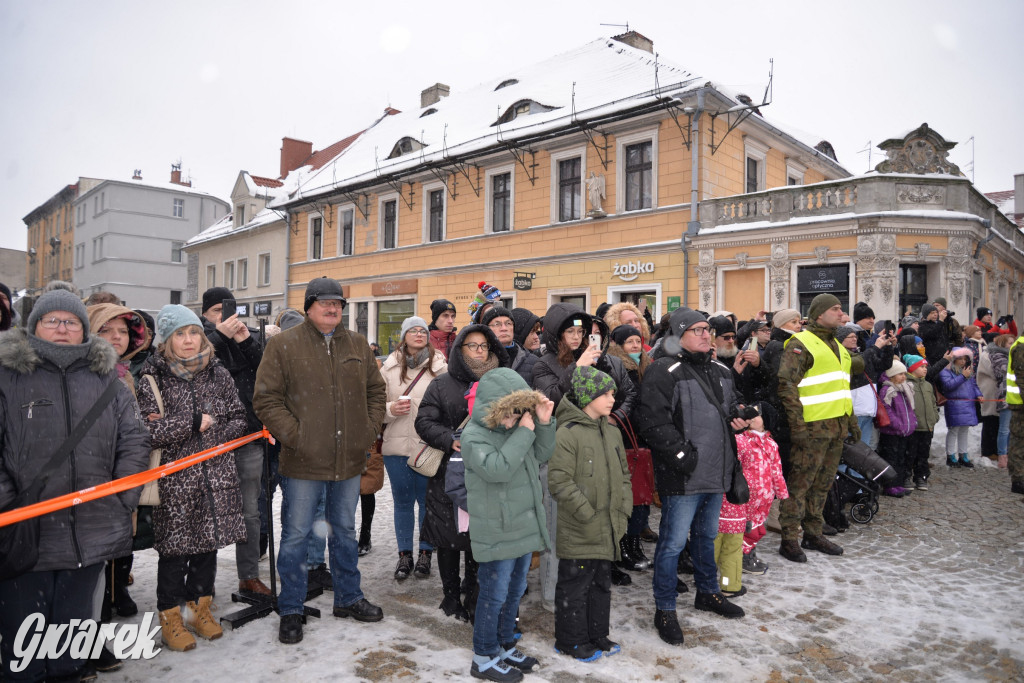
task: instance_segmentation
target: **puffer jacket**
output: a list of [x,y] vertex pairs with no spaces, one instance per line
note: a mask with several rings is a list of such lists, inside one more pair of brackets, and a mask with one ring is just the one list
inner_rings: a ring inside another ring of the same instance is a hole
[[555,445],[557,419],[553,416],[548,424],[536,423],[534,431],[519,425],[508,430],[501,424],[502,420],[537,404],[541,394],[530,389],[518,374],[506,368],[498,368],[485,374],[479,382],[471,419],[462,436],[462,455],[464,459],[470,535],[474,558],[480,563],[517,558],[535,551],[542,551],[551,547],[542,500],[539,466],[550,461]]
[[944,416],[947,427],[968,426],[978,425],[978,420],[975,407],[975,399],[983,397],[974,377],[968,377],[953,372],[949,366],[939,372],[938,388],[946,398],[947,402],[944,407]]
[[[738,466],[735,439],[732,430],[715,405],[711,404],[694,375],[698,374],[710,385],[726,415],[731,415],[740,403],[733,387],[733,374],[730,368],[710,359],[710,353],[700,354],[681,350],[677,355],[657,358],[645,375],[641,387],[639,403],[635,415],[634,424],[652,451],[656,487],[661,496],[703,493],[724,493],[730,488],[733,466]],[[697,463],[690,475],[684,474],[682,461],[676,455],[685,451],[685,457],[693,457],[694,453],[684,447],[688,442],[696,448]]]
[[[448,365],[443,355],[439,352],[433,354],[432,360],[426,359],[415,368],[407,369],[405,382],[401,378],[402,365],[404,358],[401,350],[397,350],[387,357],[380,370],[387,387],[387,398],[384,421],[385,425],[382,454],[407,456],[416,454],[422,447],[421,440],[415,429],[415,422],[421,401],[431,381],[446,372]],[[408,414],[396,416],[391,413],[392,405],[402,395],[409,396],[411,403],[411,410]],[[419,379],[412,384],[421,371],[425,371]]]
[[506,352],[509,356],[509,360],[508,367],[517,372],[528,384],[532,382],[534,367],[539,360],[538,356],[525,350],[519,343],[514,341],[512,347],[506,347]]
[[890,380],[886,379],[883,384],[879,394],[886,407],[890,421],[890,425],[879,427],[880,433],[907,437],[917,429],[917,421],[915,413],[915,397],[913,393],[913,385],[904,385],[903,391],[897,389]]
[[249,328],[249,337],[241,342],[237,342],[221,333],[213,323],[204,317],[200,319],[203,324],[204,333],[214,348],[217,358],[230,374],[235,384],[241,401],[246,410],[247,428],[249,432],[259,431],[263,424],[255,414],[252,404],[257,372],[263,356],[263,347],[258,338],[259,331]]
[[778,447],[769,432],[757,432],[747,430],[737,435],[738,458],[750,491],[750,498],[747,504],[737,505],[728,502],[723,495],[719,524],[719,533],[745,533],[747,520],[754,527],[760,526],[767,519],[773,500],[788,498],[788,489],[783,477]]
[[461,331],[453,344],[447,370],[429,383],[420,402],[414,424],[418,436],[429,445],[445,452],[436,474],[427,481],[426,510],[421,534],[433,546],[465,551],[470,549],[468,533],[459,533],[456,523],[455,506],[445,490],[446,476],[458,428],[469,413],[465,394],[477,378],[465,363],[462,348],[466,336],[472,332],[480,332],[487,339],[491,353],[497,356],[499,363],[508,363],[505,351],[490,328],[482,325],[470,325]]
[[[86,355],[63,369],[36,351],[24,328],[16,328],[0,334],[0,511],[10,505],[19,493],[30,486],[76,424],[96,402],[111,381],[117,381],[117,356],[110,344],[98,337],[88,338]],[[110,403],[64,463],[49,476],[40,498],[46,500],[143,471],[148,465],[150,439],[130,390],[122,384]],[[137,488],[40,516],[39,556],[34,571],[80,568],[126,555],[132,548],[131,516],[142,490]]]
[[587,559],[620,560],[619,540],[625,534],[627,522],[633,506],[632,487],[622,439],[618,429],[612,427],[607,418],[593,419],[567,398],[563,398],[556,411],[558,427],[554,454],[548,464],[548,488],[557,505],[556,555],[562,559]]
[[981,404],[981,416],[997,416],[1000,410],[1006,407],[1005,399],[1006,395],[1006,378],[1009,355],[1009,349],[992,344],[988,345],[987,353],[981,356],[979,363],[976,381],[986,401]]
[[361,475],[366,465],[366,453],[377,437],[384,417],[386,388],[374,355],[364,336],[348,331],[339,323],[329,341],[308,318],[303,323],[282,332],[269,341],[259,368],[253,403],[256,414],[282,444],[279,471],[284,476],[310,480],[341,481]]
[[926,378],[918,378],[908,372],[907,380],[914,388],[914,409],[917,425],[915,431],[923,431],[932,432],[939,419],[939,415],[934,387]]
[[[247,433],[245,412],[230,374],[215,358],[189,381],[178,377],[171,370],[163,354],[157,352],[148,359],[140,380],[138,395],[140,411],[145,415],[159,412],[156,400],[146,375],[152,375],[160,392],[164,407],[164,417],[148,422],[154,448],[163,448],[160,465],[169,463],[240,437]],[[154,509],[155,547],[161,555],[176,556],[206,553],[247,538],[242,515],[242,500],[234,453],[228,452],[157,480],[162,503]],[[200,433],[198,415],[209,414],[215,420],[211,427]]]

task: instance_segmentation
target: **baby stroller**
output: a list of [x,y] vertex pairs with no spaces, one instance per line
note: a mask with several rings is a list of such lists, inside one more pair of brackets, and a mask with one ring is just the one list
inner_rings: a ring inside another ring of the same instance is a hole
[[860,441],[844,442],[842,456],[835,480],[829,493],[826,507],[831,508],[837,524],[829,521],[833,526],[845,528],[845,516],[842,512],[847,503],[851,503],[850,516],[854,522],[865,524],[870,522],[879,509],[878,499],[882,489],[894,485],[897,475],[890,465],[873,451],[869,446]]

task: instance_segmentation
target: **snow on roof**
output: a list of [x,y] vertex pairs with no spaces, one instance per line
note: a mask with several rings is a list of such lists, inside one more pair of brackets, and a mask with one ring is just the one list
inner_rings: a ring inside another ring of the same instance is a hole
[[1008,190],[1006,191],[1000,191],[984,193],[985,197],[991,200],[997,207],[997,209],[1020,227],[1024,228],[1024,214],[1019,214],[1015,213],[1015,190]]
[[[299,196],[308,197],[325,193],[337,187],[373,180],[380,175],[412,169],[425,162],[442,160],[447,155],[467,153],[496,146],[501,142],[554,130],[571,122],[574,117],[585,119],[617,112],[667,98],[679,90],[700,88],[704,80],[682,67],[656,59],[654,55],[608,38],[602,38],[565,53],[497,77],[462,92],[455,92],[428,107],[386,116],[360,135],[341,155],[298,181]],[[517,117],[500,125],[492,125],[513,106],[530,100],[550,110]],[[409,137],[423,145],[423,149],[388,159],[397,141]],[[518,82],[496,89],[498,85],[513,79]],[[422,116],[430,108],[436,112]]]
[[273,199],[283,196],[286,192],[284,188],[285,183],[281,180],[258,176],[253,175],[243,170],[242,175],[246,184],[248,194],[252,197],[259,197]]
[[771,228],[789,227],[824,222],[839,222],[843,221],[870,218],[908,218],[981,221],[982,217],[972,213],[941,210],[888,210],[863,213],[847,212],[841,213],[794,217],[784,221],[760,221],[740,223],[723,223],[710,228],[702,228],[698,234],[702,237],[709,237],[721,234]]
[[[158,182],[130,179],[105,179],[99,182],[98,184],[79,196],[77,201],[93,193],[99,188],[108,183],[114,183],[158,189],[181,193],[206,196],[223,201],[208,192],[202,191],[192,187],[169,182]],[[226,205],[230,202],[224,202]]]
[[259,212],[249,221],[243,225],[236,228],[233,221],[233,213],[229,213],[211,226],[191,238],[185,243],[189,246],[243,233],[272,223],[276,221],[285,221],[285,216],[279,211],[267,208]]

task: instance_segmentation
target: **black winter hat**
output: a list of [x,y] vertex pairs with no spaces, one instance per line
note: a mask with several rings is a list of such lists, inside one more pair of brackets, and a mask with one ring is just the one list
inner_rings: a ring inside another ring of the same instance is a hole
[[599,318],[604,319],[607,312],[610,308],[612,304],[606,302],[602,302],[597,308],[595,312],[595,316]]
[[631,337],[636,336],[642,338],[640,330],[637,329],[631,325],[627,325],[623,324],[616,327],[611,333],[611,339],[617,344],[621,346]]
[[343,295],[343,291],[342,287],[338,281],[328,277],[324,276],[311,280],[308,284],[305,292],[304,301],[304,312],[308,312],[313,302],[320,300],[339,300],[344,308],[347,302]]
[[220,304],[226,299],[233,299],[234,295],[230,290],[224,287],[212,287],[205,291],[202,296],[202,308],[201,312],[205,314],[205,312],[215,305]]
[[447,311],[456,312],[456,308],[452,302],[446,299],[436,299],[430,303],[431,315],[431,324],[435,325],[440,315]]
[[852,319],[854,323],[866,318],[875,318],[875,315],[872,309],[864,302],[859,302],[854,305],[853,315]]
[[987,315],[992,315],[991,309],[984,307],[979,307],[976,312],[977,312],[977,319],[980,320]]
[[506,317],[513,321],[513,325],[515,326],[515,319],[510,311],[503,307],[495,305],[488,309],[484,314],[480,322],[483,325],[489,326],[491,321],[499,317]]
[[537,323],[540,322],[540,318],[530,310],[523,308],[514,308],[511,312],[511,316],[514,322],[514,338],[520,345],[524,345],[527,337]]
[[672,312],[670,319],[670,334],[674,336],[682,336],[683,332],[696,324],[703,322],[708,322],[706,316],[699,312],[689,308],[681,307]]
[[725,334],[736,334],[736,329],[731,319],[725,316],[716,316],[709,319],[708,322],[717,337]]

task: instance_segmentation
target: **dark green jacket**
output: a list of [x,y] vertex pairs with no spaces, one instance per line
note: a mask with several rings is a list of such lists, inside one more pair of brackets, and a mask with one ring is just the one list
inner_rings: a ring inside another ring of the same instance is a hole
[[548,465],[548,485],[558,509],[556,553],[560,559],[587,559],[620,560],[619,539],[624,535],[633,500],[630,475],[620,432],[605,417],[595,421],[567,398],[563,397],[556,411],[559,428],[557,432],[555,451]]
[[931,432],[938,421],[939,415],[934,388],[930,382],[923,378],[918,378],[907,372],[907,381],[912,384],[914,391],[914,410],[917,421],[916,431],[924,431]]
[[517,558],[529,553],[550,548],[539,477],[539,466],[550,460],[555,444],[556,418],[546,425],[536,423],[534,432],[520,425],[508,430],[500,424],[503,419],[517,412],[530,409],[545,398],[538,392],[532,391],[516,372],[506,368],[497,368],[484,374],[478,385],[471,420],[462,433],[461,448],[464,461],[470,536],[474,557],[479,563]]

